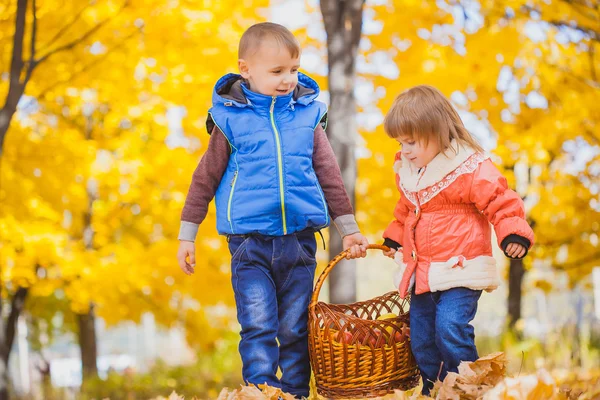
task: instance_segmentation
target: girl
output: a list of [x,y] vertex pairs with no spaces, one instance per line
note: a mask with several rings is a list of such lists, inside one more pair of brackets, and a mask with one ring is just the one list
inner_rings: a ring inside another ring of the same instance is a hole
[[482,290],[491,291],[498,287],[499,280],[492,252],[490,223],[494,226],[499,245],[508,258],[523,258],[534,241],[533,231],[525,219],[523,202],[517,194],[508,188],[506,180],[466,129],[450,102],[435,88],[428,86],[417,86],[399,95],[385,118],[384,127],[387,135],[401,143],[401,151],[397,153],[394,166],[397,186],[402,195],[394,210],[394,219],[383,233],[384,243],[392,249],[385,255],[395,258],[402,270],[398,290],[403,298],[411,294],[410,322],[411,326],[411,346],[423,380],[422,394],[428,394],[438,376],[441,381],[449,371],[456,372],[461,361],[474,361],[479,357],[474,341],[474,328],[470,323],[475,315]]

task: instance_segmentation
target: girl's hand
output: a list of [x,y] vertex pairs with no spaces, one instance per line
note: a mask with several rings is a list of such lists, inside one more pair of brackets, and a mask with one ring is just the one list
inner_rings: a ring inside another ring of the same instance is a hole
[[[194,273],[195,263],[195,247],[194,242],[181,240],[180,242],[179,249],[177,255],[178,262],[181,269],[186,275],[190,275]],[[189,257],[189,262],[187,261]]]
[[396,249],[390,248],[391,249],[387,251],[383,251],[383,254],[388,257],[394,259],[395,254],[397,251]]
[[510,257],[514,259],[519,259],[523,257],[526,253],[526,249],[523,245],[516,243],[511,243],[507,246],[506,250],[506,254]]

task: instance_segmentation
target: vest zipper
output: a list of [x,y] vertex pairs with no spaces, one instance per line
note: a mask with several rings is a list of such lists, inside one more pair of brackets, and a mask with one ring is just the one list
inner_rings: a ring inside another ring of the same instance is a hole
[[227,212],[227,219],[229,223],[231,230],[231,234],[235,234],[233,227],[231,219],[231,205],[236,181],[239,169],[239,166],[237,162],[237,148],[232,144],[230,140],[225,133],[225,132],[216,122],[212,116],[212,113],[209,112],[209,114],[213,120],[215,124],[222,133],[230,145],[230,149],[235,149],[235,152],[231,150],[234,156],[235,166],[236,164],[236,169],[234,173],[234,177],[231,184],[230,183],[231,188],[229,197],[228,201]]
[[317,187],[319,191],[320,196],[323,204],[326,218],[326,222],[324,226],[320,227],[321,228],[325,227],[329,225],[329,216],[328,211],[327,204],[325,200],[324,195],[321,188],[319,183],[317,183]]
[[283,234],[286,235],[287,231],[285,209],[284,188],[282,159],[281,150],[281,144],[278,130],[277,129],[274,118],[274,108],[276,100],[275,95],[273,97],[270,109],[270,118],[275,138],[277,150],[277,154],[278,168],[279,179],[280,197],[282,217],[283,229]]
[[237,181],[238,171],[236,170],[230,186],[231,186],[230,195],[229,195],[227,211],[227,218],[231,228],[233,234],[233,227],[231,221],[231,207],[236,181]]

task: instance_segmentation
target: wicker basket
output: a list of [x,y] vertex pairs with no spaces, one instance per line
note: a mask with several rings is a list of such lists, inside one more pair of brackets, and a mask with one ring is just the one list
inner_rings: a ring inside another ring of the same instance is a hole
[[[350,304],[336,305],[317,301],[322,285],[332,268],[347,255],[346,251],[336,256],[323,271],[316,284],[309,307],[309,347],[311,364],[315,378],[317,391],[320,395],[330,398],[353,398],[382,396],[396,389],[407,390],[416,386],[419,381],[419,372],[410,347],[409,328],[408,299],[402,300],[396,290],[367,301]],[[389,250],[380,245],[369,245],[369,249]]]

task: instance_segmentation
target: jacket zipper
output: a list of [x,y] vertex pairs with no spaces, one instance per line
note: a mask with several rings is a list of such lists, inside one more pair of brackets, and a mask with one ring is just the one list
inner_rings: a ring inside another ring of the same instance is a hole
[[271,103],[270,112],[270,117],[272,126],[274,133],[276,143],[277,151],[278,170],[279,178],[280,197],[282,217],[283,227],[283,232],[285,236],[287,234],[287,230],[285,210],[284,188],[282,159],[281,150],[281,145],[280,140],[279,133],[276,126],[274,118],[274,108],[276,100],[276,97],[274,96]]

